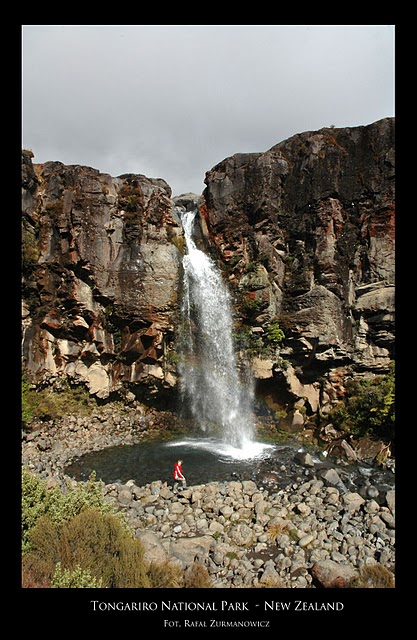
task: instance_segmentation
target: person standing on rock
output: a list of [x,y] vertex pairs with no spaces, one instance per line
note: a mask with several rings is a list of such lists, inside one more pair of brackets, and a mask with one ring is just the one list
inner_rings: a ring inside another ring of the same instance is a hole
[[183,489],[186,485],[186,480],[182,472],[182,460],[178,460],[175,464],[174,466],[174,470],[173,475],[175,481],[174,486],[174,490],[175,492],[178,488],[179,481],[183,482],[182,483],[182,487]]

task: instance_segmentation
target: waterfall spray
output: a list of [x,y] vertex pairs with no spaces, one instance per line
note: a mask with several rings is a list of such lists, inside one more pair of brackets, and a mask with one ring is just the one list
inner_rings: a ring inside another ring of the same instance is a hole
[[189,404],[192,414],[202,430],[209,435],[214,434],[227,444],[240,449],[250,448],[254,435],[253,414],[252,410],[253,398],[253,386],[249,381],[243,382],[239,375],[233,343],[233,333],[232,306],[229,292],[218,269],[210,257],[197,248],[192,236],[195,211],[183,214],[182,221],[188,254],[183,257],[184,281],[184,293],[182,309],[183,319],[183,342],[180,366],[180,375],[183,397]]

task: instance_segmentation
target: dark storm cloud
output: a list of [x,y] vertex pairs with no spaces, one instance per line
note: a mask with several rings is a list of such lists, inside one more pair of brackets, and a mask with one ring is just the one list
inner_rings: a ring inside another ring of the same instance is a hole
[[202,192],[205,172],[224,158],[237,152],[263,151],[293,134],[326,126],[356,126],[394,115],[393,88],[394,26],[389,25],[23,25],[23,146],[33,150],[36,162],[58,160],[70,164],[86,164],[115,176],[129,171],[166,179],[176,194],[187,191]]

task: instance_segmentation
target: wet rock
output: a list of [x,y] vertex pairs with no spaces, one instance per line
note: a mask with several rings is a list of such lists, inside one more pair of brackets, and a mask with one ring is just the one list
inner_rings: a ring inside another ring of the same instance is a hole
[[295,455],[294,459],[298,462],[304,466],[309,467],[314,467],[314,462],[311,455],[307,452],[300,451]]
[[332,469],[328,469],[321,472],[320,475],[323,480],[327,486],[335,487],[343,491],[343,492],[347,492],[347,489],[336,470]]

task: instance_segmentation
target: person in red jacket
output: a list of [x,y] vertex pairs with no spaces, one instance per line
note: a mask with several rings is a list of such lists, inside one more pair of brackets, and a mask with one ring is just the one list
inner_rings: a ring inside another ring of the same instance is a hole
[[182,472],[182,460],[178,460],[175,464],[174,466],[174,470],[173,475],[175,481],[174,486],[174,491],[176,491],[180,480],[182,483],[182,487],[183,489],[186,485],[186,480]]

